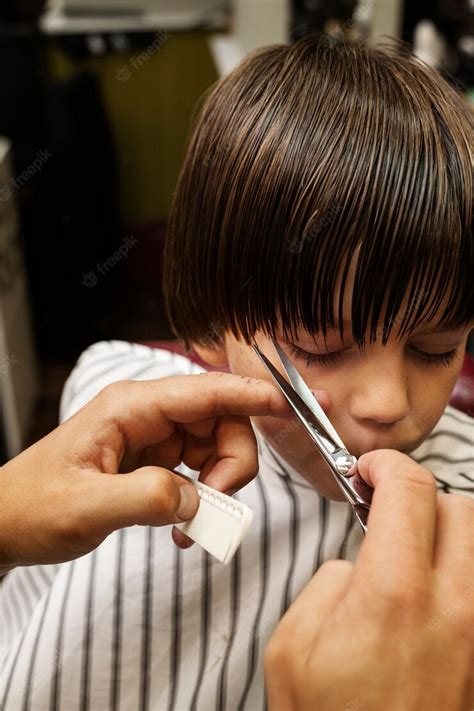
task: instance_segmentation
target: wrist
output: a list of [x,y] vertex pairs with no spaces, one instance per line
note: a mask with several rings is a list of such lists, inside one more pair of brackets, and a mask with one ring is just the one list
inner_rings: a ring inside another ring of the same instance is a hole
[[1,515],[0,516],[0,579],[7,573],[18,565],[21,564],[20,561],[15,559],[12,555],[7,552],[8,548],[5,544],[4,536],[1,535],[3,532],[1,529],[4,524]]
[[15,568],[15,564],[0,563],[0,579],[13,569]]
[[11,484],[12,478],[10,468],[10,462],[0,467],[0,579],[19,564],[19,562],[16,557],[11,555],[11,544],[14,539],[14,534],[17,527],[11,523],[16,520],[17,514],[11,504]]

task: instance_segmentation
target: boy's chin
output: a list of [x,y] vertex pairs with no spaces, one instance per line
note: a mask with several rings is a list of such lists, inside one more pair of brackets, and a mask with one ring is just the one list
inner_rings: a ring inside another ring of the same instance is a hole
[[327,476],[323,477],[318,477],[317,481],[309,481],[312,487],[322,496],[333,501],[347,501],[335,480],[328,470]]
[[327,465],[323,460],[318,458],[309,466],[301,467],[294,463],[288,461],[287,463],[294,469],[321,495],[331,500],[341,502],[346,500],[340,488]]

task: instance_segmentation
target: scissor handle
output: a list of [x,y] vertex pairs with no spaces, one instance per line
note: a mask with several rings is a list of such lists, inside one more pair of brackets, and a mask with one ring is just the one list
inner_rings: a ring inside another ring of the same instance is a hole
[[346,450],[341,449],[333,454],[333,464],[330,468],[344,496],[350,505],[365,534],[367,530],[367,521],[370,508],[370,504],[356,488],[355,483],[357,480],[357,476],[363,481],[357,471],[357,459]]
[[368,532],[367,531],[367,522],[368,516],[370,509],[369,507],[362,507],[358,505],[353,507],[353,510],[358,521],[361,526],[364,533]]

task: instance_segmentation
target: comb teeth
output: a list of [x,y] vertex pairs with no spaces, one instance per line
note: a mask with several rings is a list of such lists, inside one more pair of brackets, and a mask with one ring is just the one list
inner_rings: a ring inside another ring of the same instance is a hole
[[[216,491],[211,493],[198,487],[198,494],[201,499],[218,508],[230,515],[238,519],[243,517],[244,513],[242,509],[234,505],[235,500],[228,496]],[[231,503],[226,499],[230,499]]]
[[245,504],[202,483],[180,473],[196,488],[201,501],[197,512],[193,519],[176,526],[209,553],[225,564],[231,560],[242,540],[253,518],[253,511]]

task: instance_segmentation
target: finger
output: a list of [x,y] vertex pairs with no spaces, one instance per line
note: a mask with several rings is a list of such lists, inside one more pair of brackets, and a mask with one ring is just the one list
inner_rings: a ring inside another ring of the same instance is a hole
[[[211,472],[216,466],[219,460],[215,450],[214,450],[203,464],[200,469],[199,480],[203,482],[203,483],[207,483],[208,476]],[[217,482],[217,485],[213,487],[220,491],[224,490],[219,486],[219,482]]]
[[183,426],[183,430],[193,436],[197,439],[209,439],[213,438],[214,429],[216,422],[216,418],[210,418],[205,420],[200,420],[196,422],[187,423]]
[[179,548],[183,549],[187,549],[194,545],[194,541],[189,537],[182,531],[175,526],[173,526],[171,535],[174,543]]
[[265,677],[270,708],[285,709],[294,707],[294,688],[307,683],[307,660],[312,658],[316,648],[318,638],[324,625],[346,595],[349,588],[353,567],[350,562],[342,560],[333,560],[325,562],[287,611],[271,637],[265,651]]
[[196,471],[200,471],[204,464],[215,451],[215,447],[216,445],[214,437],[207,439],[198,438],[188,433],[184,437],[184,444],[181,457],[181,461],[192,470]]
[[175,376],[154,381],[124,381],[108,387],[97,396],[96,404],[116,422],[131,450],[141,449],[168,437],[173,431],[176,423],[191,423],[228,414],[251,416],[267,415],[285,417],[291,417],[291,411],[283,396],[271,382],[224,373],[213,372],[199,375]]
[[[208,477],[218,464],[218,458],[215,452],[213,451],[205,462],[201,470],[199,477],[199,481],[208,484]],[[179,548],[186,549],[190,547],[194,544],[194,541],[181,531],[181,530],[173,526],[172,535],[173,541]],[[225,476],[220,480],[214,481],[213,487],[231,496],[236,492],[237,488],[227,488],[225,485]]]
[[326,621],[346,595],[350,587],[354,565],[348,561],[342,560],[330,560],[323,564],[284,615],[275,633],[276,638],[289,644],[293,639],[300,650],[312,647],[316,638]]
[[210,470],[206,466],[206,471],[201,473],[200,479],[208,485],[221,491],[236,490],[242,487],[255,477],[258,471],[258,455],[256,439],[251,425],[248,419],[239,417],[225,416],[219,419],[215,428],[215,456],[217,460]]
[[103,475],[103,480],[97,488],[100,493],[96,498],[95,516],[99,517],[106,532],[133,525],[142,525],[161,526],[188,520],[194,516],[199,506],[199,497],[194,487],[181,477],[165,469],[157,467],[144,467],[133,472],[110,477]]
[[[463,596],[468,597],[472,600],[471,607],[474,611],[474,586],[472,561],[474,560],[474,500],[466,496],[455,494],[438,494],[437,522],[433,563],[435,570],[440,573],[439,580],[444,582],[450,586],[452,594],[461,604]],[[471,569],[471,576],[467,573]]]
[[435,480],[431,473],[405,455],[391,450],[379,450],[362,455],[358,462],[358,470],[363,479],[374,489],[368,521],[368,531],[358,558],[358,566],[364,575],[368,566],[380,579],[380,571],[384,570],[383,577],[388,582],[400,585],[400,572],[410,575],[424,575],[431,571],[433,553],[437,505],[437,492]]
[[121,462],[120,467],[120,472],[129,472],[133,470],[147,466],[158,466],[169,470],[173,470],[181,463],[184,437],[178,426],[174,431],[172,435],[156,444],[152,444],[132,453],[128,452]]
[[466,686],[464,694],[464,701],[460,708],[469,710],[474,709],[474,670],[474,652],[473,650],[470,667],[471,671],[469,677],[466,683]]

